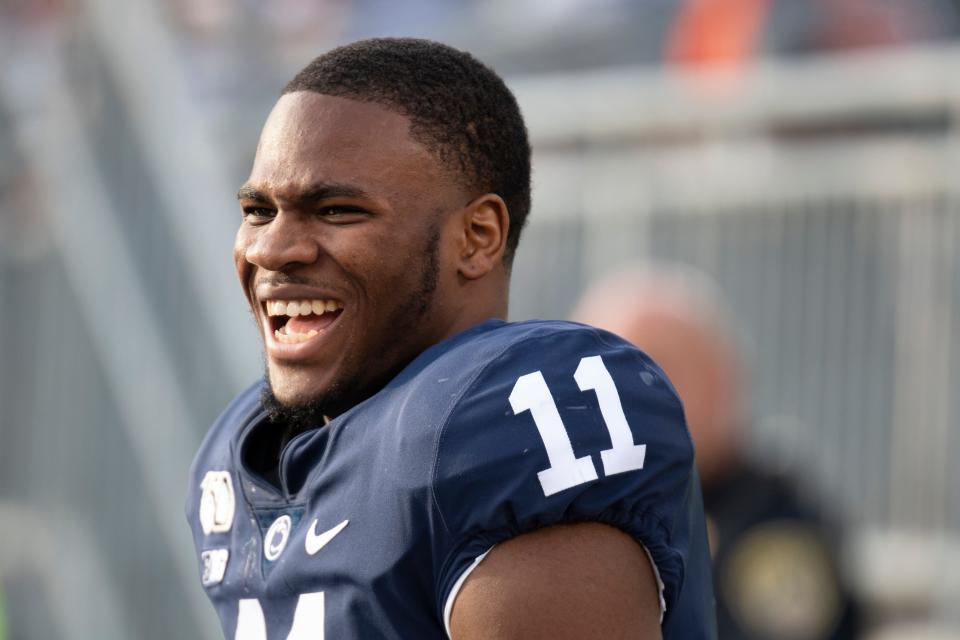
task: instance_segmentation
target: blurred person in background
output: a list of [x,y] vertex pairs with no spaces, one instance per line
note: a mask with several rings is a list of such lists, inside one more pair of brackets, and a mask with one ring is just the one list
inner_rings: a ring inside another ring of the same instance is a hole
[[576,307],[572,319],[612,331],[638,346],[663,368],[682,399],[688,426],[695,443],[696,461],[703,488],[712,556],[720,640],[788,639],[793,640],[845,639],[859,636],[854,600],[845,585],[837,562],[837,533],[822,517],[820,510],[802,497],[796,482],[749,459],[744,446],[744,430],[748,422],[744,392],[744,364],[731,316],[710,277],[690,267],[677,265],[636,266],[607,276],[590,287]]

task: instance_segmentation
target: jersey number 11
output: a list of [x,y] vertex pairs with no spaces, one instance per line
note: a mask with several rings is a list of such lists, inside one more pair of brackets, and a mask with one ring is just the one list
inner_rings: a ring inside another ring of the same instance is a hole
[[[529,410],[545,447],[550,466],[537,474],[546,497],[569,488],[598,479],[598,473],[590,455],[576,458],[568,432],[561,418],[553,396],[540,370],[520,377],[516,382],[509,397],[509,401],[516,415]],[[612,447],[601,452],[604,474],[609,475],[642,469],[644,464],[646,444],[636,444],[625,416],[618,391],[610,374],[599,355],[581,358],[574,377],[581,391],[595,390],[603,419],[610,436]]]

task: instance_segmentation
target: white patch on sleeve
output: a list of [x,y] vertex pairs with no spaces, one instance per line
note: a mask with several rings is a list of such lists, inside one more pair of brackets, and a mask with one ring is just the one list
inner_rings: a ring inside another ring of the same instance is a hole
[[446,633],[448,638],[451,638],[450,623],[453,605],[456,598],[466,579],[489,553],[495,547],[492,547],[485,552],[477,557],[470,566],[466,568],[456,581],[448,595],[445,603],[443,615]]
[[229,550],[225,548],[206,550],[201,553],[201,559],[202,569],[201,582],[204,587],[212,586],[221,583],[224,579],[229,556]]

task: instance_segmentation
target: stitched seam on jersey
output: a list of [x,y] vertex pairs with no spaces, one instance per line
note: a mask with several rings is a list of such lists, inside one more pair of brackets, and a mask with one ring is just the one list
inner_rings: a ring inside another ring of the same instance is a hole
[[642,511],[633,511],[621,508],[608,508],[599,514],[588,514],[576,513],[549,524],[515,529],[504,527],[478,532],[466,538],[466,542],[456,547],[458,549],[469,545],[469,541],[474,540],[482,541],[486,546],[494,546],[514,537],[556,525],[567,524],[592,523],[599,522],[622,530],[634,537],[636,537],[627,527],[637,521],[651,521],[663,536],[668,546],[671,541],[670,529],[665,525],[659,513],[652,509],[646,509]]
[[430,494],[441,522],[448,533],[453,533],[446,521],[436,493],[437,477],[439,470],[439,457],[443,439],[449,425],[452,414],[464,396],[473,389],[474,385],[483,374],[508,351],[515,346],[533,337],[531,336],[520,341],[506,345],[500,350],[482,367],[477,371],[451,403],[445,412],[436,438],[432,466]]

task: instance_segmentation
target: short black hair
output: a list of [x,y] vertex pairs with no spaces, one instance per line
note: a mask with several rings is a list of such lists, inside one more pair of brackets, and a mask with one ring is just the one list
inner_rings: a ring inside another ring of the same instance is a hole
[[526,129],[516,99],[497,74],[470,54],[437,42],[411,38],[374,38],[360,41],[336,48],[314,59],[285,86],[282,93],[308,91],[378,104],[408,117],[411,122],[411,136],[448,164],[454,164],[466,187],[482,193],[497,193],[508,207],[510,225],[504,259],[510,265],[530,208],[530,148]]

